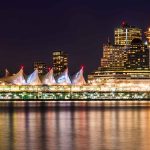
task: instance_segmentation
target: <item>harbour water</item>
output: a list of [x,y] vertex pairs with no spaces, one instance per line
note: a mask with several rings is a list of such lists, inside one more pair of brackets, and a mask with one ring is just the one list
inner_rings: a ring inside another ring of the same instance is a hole
[[136,101],[134,102],[0,102],[0,150],[150,150],[150,102],[140,102]]

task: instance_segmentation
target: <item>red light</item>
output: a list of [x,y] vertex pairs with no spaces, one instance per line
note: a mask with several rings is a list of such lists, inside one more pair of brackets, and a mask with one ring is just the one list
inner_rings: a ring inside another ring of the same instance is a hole
[[48,67],[48,71],[52,70],[50,69],[52,68]]
[[84,65],[81,65],[81,69],[84,69]]
[[25,66],[21,65],[21,69],[24,69],[24,67]]
[[122,21],[122,26],[123,28],[126,24],[126,22],[124,21]]

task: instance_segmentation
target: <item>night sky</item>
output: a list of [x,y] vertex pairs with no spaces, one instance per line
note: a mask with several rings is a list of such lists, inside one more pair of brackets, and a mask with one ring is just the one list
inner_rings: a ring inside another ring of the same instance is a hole
[[25,67],[25,72],[29,73],[33,71],[33,61],[40,60],[45,62],[52,67],[52,51],[60,49],[69,53],[69,67],[71,74],[78,71],[82,63],[85,67],[86,74],[94,70],[99,66],[100,57],[102,56],[102,44],[107,42],[108,35],[113,42],[113,29],[121,24],[122,20],[126,20],[129,24],[141,27],[145,31],[150,25],[150,1],[136,0],[73,0],[51,0],[47,1],[41,0],[32,1],[32,0],[24,2],[22,0],[18,1],[8,1],[0,2],[0,68],[1,72],[5,68],[11,71],[17,71],[22,63]]

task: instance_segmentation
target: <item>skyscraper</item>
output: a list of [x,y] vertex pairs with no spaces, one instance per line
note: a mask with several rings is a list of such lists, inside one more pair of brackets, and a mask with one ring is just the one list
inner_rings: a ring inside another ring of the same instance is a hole
[[115,45],[130,45],[133,39],[137,38],[142,40],[142,31],[141,29],[134,26],[131,26],[124,22],[122,22],[122,25],[120,27],[116,28],[115,27],[114,33]]
[[66,53],[62,51],[54,51],[53,54],[53,65],[54,75],[57,76],[61,74],[68,66],[68,57],[67,53]]
[[124,69],[124,64],[126,59],[126,55],[125,51],[126,53],[125,47],[117,45],[113,45],[109,43],[107,45],[106,43],[103,47],[103,56],[101,60],[101,68],[104,70],[115,70]]
[[147,39],[149,49],[150,47],[150,29],[149,27],[148,31],[145,32],[146,37]]
[[150,28],[147,29],[149,30],[145,32],[145,33],[147,40],[147,44],[149,51],[149,69],[150,67]]
[[37,68],[39,75],[44,75],[47,71],[47,65],[43,62],[39,61],[35,61],[37,62],[34,62],[34,70],[36,70]]
[[139,69],[148,69],[149,67],[149,50],[146,45],[144,45],[140,39],[135,39],[131,42],[131,46],[130,44],[129,49],[127,49],[127,61],[125,63],[126,69],[138,70]]

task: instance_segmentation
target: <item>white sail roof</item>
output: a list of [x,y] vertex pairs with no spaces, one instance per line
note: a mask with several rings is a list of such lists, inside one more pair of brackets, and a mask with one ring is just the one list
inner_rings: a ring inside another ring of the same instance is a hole
[[33,73],[28,76],[27,80],[27,84],[30,85],[41,85],[42,84],[40,79],[38,75],[38,70],[36,69]]
[[57,83],[61,85],[62,83],[62,85],[66,85],[71,84],[71,81],[68,75],[68,68],[66,69],[65,70],[59,77],[58,76]]
[[21,68],[19,72],[11,76],[7,76],[1,79],[1,81],[5,81],[5,82],[14,84],[19,85],[24,85],[26,82],[24,78],[24,74],[23,76],[24,72],[23,74],[23,68]]
[[43,77],[42,82],[43,84],[50,85],[56,84],[55,77],[54,79],[53,73],[53,69],[49,70],[49,72]]
[[5,70],[5,77],[8,77],[10,74],[7,68]]
[[77,85],[82,85],[86,84],[83,74],[83,67],[82,67],[79,72],[77,72],[74,76],[72,80],[72,84]]

